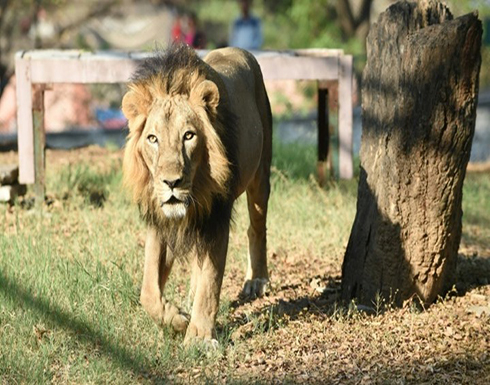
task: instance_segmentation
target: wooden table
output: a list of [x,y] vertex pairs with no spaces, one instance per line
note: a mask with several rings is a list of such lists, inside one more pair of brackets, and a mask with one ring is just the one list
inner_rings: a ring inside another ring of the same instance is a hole
[[[17,88],[17,114],[18,132],[19,178],[20,183],[33,184],[36,197],[43,200],[45,185],[45,155],[44,92],[52,83],[120,83],[128,81],[138,62],[153,54],[150,53],[103,51],[94,53],[77,50],[35,50],[17,52],[15,65]],[[311,49],[285,51],[259,51],[253,52],[259,62],[265,80],[316,80],[318,84],[318,164],[320,183],[324,178],[329,148],[328,109],[328,89],[325,81],[338,81],[339,107],[339,178],[350,179],[353,175],[352,146],[352,65],[353,61],[352,56],[343,54],[343,50]],[[203,56],[207,51],[199,51],[199,55]]]

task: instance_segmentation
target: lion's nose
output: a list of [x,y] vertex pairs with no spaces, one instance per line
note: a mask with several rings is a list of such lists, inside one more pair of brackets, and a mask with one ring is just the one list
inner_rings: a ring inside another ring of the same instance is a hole
[[180,184],[182,180],[180,177],[179,179],[169,180],[165,180],[164,178],[163,182],[169,186],[172,189]]

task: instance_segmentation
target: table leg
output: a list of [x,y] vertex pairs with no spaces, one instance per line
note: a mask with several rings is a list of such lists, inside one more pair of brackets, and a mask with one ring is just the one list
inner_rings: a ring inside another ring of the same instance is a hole
[[36,204],[43,204],[45,197],[45,141],[46,143],[45,135],[44,112],[44,86],[37,85],[33,87],[33,105],[32,109],[33,123],[34,147],[34,168],[35,180],[33,188],[35,196]]
[[31,184],[35,182],[34,161],[33,113],[32,105],[33,91],[30,77],[31,71],[31,65],[30,60],[24,58],[24,53],[20,52],[16,56],[16,63],[15,67],[17,91],[16,93],[17,99],[17,120],[18,142],[19,170],[19,182],[23,184]]
[[329,124],[328,95],[328,89],[319,87],[318,92],[318,154],[317,171],[319,184],[323,185],[325,181],[326,175],[330,143]]

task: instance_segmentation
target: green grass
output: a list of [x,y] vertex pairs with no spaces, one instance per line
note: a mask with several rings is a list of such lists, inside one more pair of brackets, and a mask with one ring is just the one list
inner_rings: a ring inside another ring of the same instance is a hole
[[[246,383],[247,376],[235,375],[235,367],[255,350],[247,339],[232,340],[232,335],[241,325],[233,321],[231,304],[235,299],[244,276],[247,244],[246,229],[248,225],[245,200],[241,197],[236,205],[235,224],[231,233],[228,261],[220,312],[218,319],[222,349],[208,356],[198,349],[185,350],[181,345],[183,337],[156,327],[139,305],[138,295],[142,275],[144,226],[121,186],[120,159],[112,157],[102,167],[90,161],[49,168],[47,177],[49,204],[41,210],[28,209],[20,202],[12,207],[0,206],[0,383],[112,383],[116,384],[182,382],[194,382],[195,369],[201,372],[200,380],[213,382],[223,376]],[[295,285],[281,274],[281,265],[285,261],[293,266],[299,261],[322,260],[339,271],[355,212],[357,185],[355,180],[339,183],[330,181],[326,188],[321,188],[313,176],[315,169],[315,149],[311,147],[275,145],[268,227],[270,264],[273,285]],[[488,248],[490,244],[490,179],[487,174],[468,176],[464,192],[465,240],[473,242],[475,229],[480,229],[476,241]],[[271,308],[267,312],[247,314],[248,320],[253,325],[252,336],[258,346],[274,339],[278,329],[287,330],[288,321]],[[179,306],[185,306],[188,270],[184,264],[175,267],[167,292]],[[299,271],[308,264],[298,264]],[[468,225],[472,233],[465,232]]]
[[[71,382],[113,382],[128,383],[154,375],[161,378],[175,360],[190,364],[194,361],[180,348],[181,336],[163,339],[162,333],[148,318],[137,302],[142,270],[143,250],[138,241],[143,238],[144,226],[120,185],[120,169],[116,163],[102,172],[86,163],[71,164],[55,171],[48,168],[48,195],[53,203],[42,211],[26,210],[17,205],[8,210],[6,206],[1,206],[3,219],[0,236],[0,344],[6,348],[0,350],[0,377],[7,381],[45,382],[63,378]],[[311,175],[314,170],[314,149],[300,146],[277,147],[273,177],[273,193],[270,204],[269,246],[273,251],[282,248],[314,253],[338,255],[347,234],[348,222],[352,219],[354,202],[354,183],[349,184],[347,197],[336,184],[328,191],[322,190]],[[228,266],[245,267],[247,214],[244,198],[236,206],[236,221],[231,237]],[[185,305],[185,278],[177,276],[168,286],[169,297],[181,305]],[[347,220],[336,214],[338,208],[348,206]],[[224,313],[232,298],[223,298]],[[330,227],[328,239],[322,234]]]
[[464,224],[463,241],[470,243],[475,243],[481,246],[488,247],[490,238],[490,201],[489,197],[490,191],[490,173],[482,173],[468,174],[466,178],[463,193],[463,214]]

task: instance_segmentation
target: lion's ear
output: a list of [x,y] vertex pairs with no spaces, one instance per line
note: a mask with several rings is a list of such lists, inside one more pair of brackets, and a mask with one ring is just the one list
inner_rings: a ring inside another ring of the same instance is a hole
[[150,96],[133,89],[125,94],[122,101],[122,111],[125,116],[128,120],[129,126],[130,131],[138,130],[142,128],[148,114],[148,111],[151,101],[149,97]]
[[189,99],[192,103],[196,105],[203,106],[207,111],[209,115],[213,117],[216,116],[218,106],[220,97],[219,92],[217,85],[213,82],[209,80],[204,80],[191,91]]
[[124,96],[122,102],[122,111],[125,116],[128,120],[132,120],[141,113],[141,107],[136,92],[129,90]]

